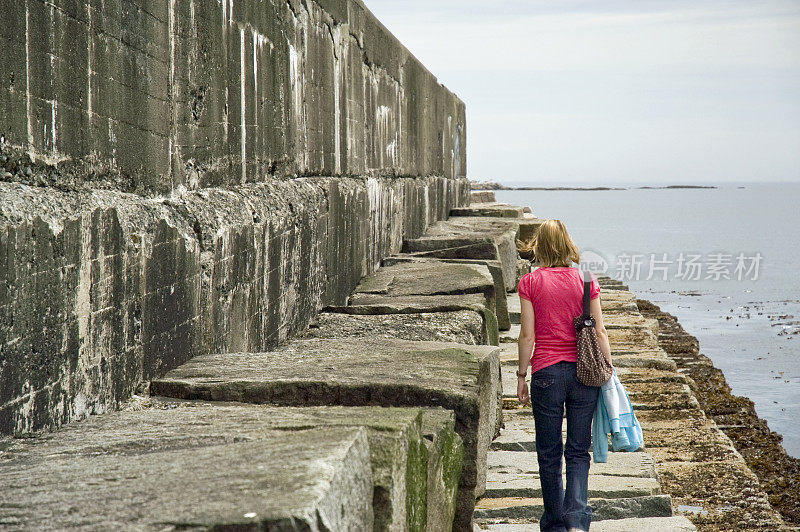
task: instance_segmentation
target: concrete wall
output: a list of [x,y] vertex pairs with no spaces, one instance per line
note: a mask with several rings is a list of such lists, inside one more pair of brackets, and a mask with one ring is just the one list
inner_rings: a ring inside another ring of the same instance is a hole
[[400,249],[403,238],[419,236],[430,222],[446,217],[450,208],[469,202],[465,173],[465,109],[463,103],[443,86],[356,0],[4,0],[0,5],[0,227],[0,434],[39,430],[115,407],[144,382],[200,353],[265,350],[305,329],[325,304],[342,304],[362,276],[372,272],[383,257]]
[[67,192],[12,183],[0,184],[0,433],[19,433],[51,427],[113,408],[135,391],[136,386],[201,353],[265,350],[306,328],[325,304],[342,305],[361,277],[375,270],[381,258],[400,249],[402,238],[418,236],[431,221],[445,217],[451,208],[467,201],[468,182],[438,177],[402,178],[311,178],[276,180],[228,189],[212,188],[155,198],[104,190]]
[[[4,146],[14,152],[4,152],[0,180],[74,187],[82,184],[140,193],[168,192],[181,185],[191,189],[253,182],[294,175],[418,175],[465,176],[465,109],[463,103],[445,88],[402,46],[358,0],[3,0],[0,4],[0,64],[0,130]],[[57,171],[41,164],[58,162]]]

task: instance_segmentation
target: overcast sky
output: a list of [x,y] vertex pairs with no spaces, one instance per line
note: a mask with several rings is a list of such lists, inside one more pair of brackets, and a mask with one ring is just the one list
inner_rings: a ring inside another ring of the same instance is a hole
[[467,104],[468,176],[472,179],[493,179],[506,183],[535,183],[608,184],[632,182],[668,183],[696,183],[726,181],[800,181],[800,0],[663,0],[364,0],[369,8],[441,81]]

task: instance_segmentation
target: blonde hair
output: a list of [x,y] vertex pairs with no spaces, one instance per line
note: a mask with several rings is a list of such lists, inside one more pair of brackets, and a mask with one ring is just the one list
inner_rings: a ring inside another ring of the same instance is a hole
[[580,263],[580,254],[577,247],[571,238],[564,224],[558,219],[547,220],[538,227],[534,235],[529,241],[518,244],[518,249],[522,255],[535,260],[541,267],[570,267],[570,260],[576,264]]

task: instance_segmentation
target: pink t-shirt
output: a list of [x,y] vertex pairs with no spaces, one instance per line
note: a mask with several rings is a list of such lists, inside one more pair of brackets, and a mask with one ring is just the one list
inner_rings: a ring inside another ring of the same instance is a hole
[[[571,267],[540,267],[522,277],[518,286],[519,297],[531,301],[534,313],[534,330],[535,342],[531,360],[532,373],[561,361],[577,362],[576,334],[572,319],[582,313],[583,281],[579,269]],[[600,287],[595,276],[591,273],[591,284],[590,299],[599,297]]]

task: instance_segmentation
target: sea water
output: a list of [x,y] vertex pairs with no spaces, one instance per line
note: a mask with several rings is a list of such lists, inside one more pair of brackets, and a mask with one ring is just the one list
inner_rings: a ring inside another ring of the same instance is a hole
[[606,269],[606,274],[627,284],[637,296],[650,300],[678,318],[686,331],[698,338],[701,351],[723,372],[734,394],[753,399],[758,416],[766,420],[770,428],[783,436],[783,446],[791,456],[800,457],[800,310],[800,183],[738,183],[717,185],[715,189],[640,189],[635,185],[624,185],[624,190],[592,191],[497,191],[496,200],[531,207],[536,217],[561,219],[593,269]]

